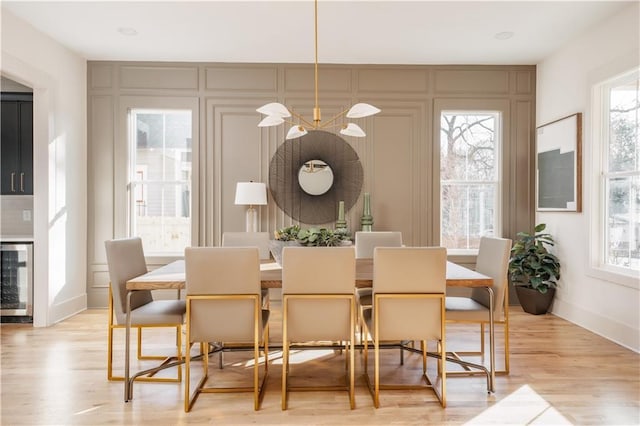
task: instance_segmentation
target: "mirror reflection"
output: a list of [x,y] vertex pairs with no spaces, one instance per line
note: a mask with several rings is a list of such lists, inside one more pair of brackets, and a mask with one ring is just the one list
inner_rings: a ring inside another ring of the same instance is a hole
[[299,168],[298,179],[300,187],[308,194],[313,195],[321,195],[327,192],[333,184],[334,178],[333,172],[331,168],[328,164],[321,160],[314,159],[306,162]]

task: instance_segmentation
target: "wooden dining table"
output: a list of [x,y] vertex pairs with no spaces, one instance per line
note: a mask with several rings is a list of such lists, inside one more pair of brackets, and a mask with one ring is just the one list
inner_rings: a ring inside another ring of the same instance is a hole
[[[129,359],[131,322],[130,313],[130,295],[137,290],[181,290],[185,288],[185,265],[184,260],[178,260],[129,280],[126,285],[128,291],[126,312],[127,316],[126,325],[125,360],[125,402],[132,398],[133,382],[135,378],[151,372],[157,371],[160,367],[138,372],[134,375],[130,376],[130,363]],[[488,392],[494,392],[495,369],[494,331],[493,307],[494,297],[492,288],[493,278],[451,262],[447,262],[446,271],[446,283],[448,287],[484,288],[488,291],[490,305],[489,310],[490,322],[489,326],[490,350],[490,367],[488,371],[484,366],[447,357],[447,361],[455,362],[487,372]],[[274,261],[263,261],[260,266],[261,288],[282,288],[282,267]],[[356,279],[355,286],[359,288],[373,287],[373,259],[356,259]],[[181,363],[179,362],[164,364],[161,368],[166,368]]]

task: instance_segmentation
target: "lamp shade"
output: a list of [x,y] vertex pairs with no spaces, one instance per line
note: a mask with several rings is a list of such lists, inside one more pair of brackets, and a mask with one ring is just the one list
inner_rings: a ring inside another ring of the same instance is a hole
[[287,134],[285,139],[288,140],[300,137],[305,135],[308,133],[306,129],[302,126],[298,125],[293,125],[289,130]]
[[353,123],[348,123],[347,125],[340,130],[340,133],[344,135],[358,137],[365,137],[366,135],[364,131],[357,124]]
[[357,103],[350,108],[346,115],[347,118],[361,118],[370,116],[379,113],[381,110],[374,106],[366,103]]
[[266,184],[259,182],[238,182],[236,187],[235,202],[236,205],[266,205],[267,203]]
[[289,111],[284,105],[280,103],[274,102],[275,103],[270,103],[263,106],[257,109],[256,111],[263,114],[270,116],[287,117],[291,117],[291,113]]
[[284,119],[282,117],[278,116],[268,116],[259,122],[258,127],[268,127],[278,125],[284,123]]

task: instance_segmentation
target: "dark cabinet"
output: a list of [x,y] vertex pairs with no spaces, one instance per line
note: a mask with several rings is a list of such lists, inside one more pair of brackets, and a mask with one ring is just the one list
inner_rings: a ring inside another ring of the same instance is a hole
[[33,109],[32,94],[26,93],[2,93],[0,117],[1,128],[0,137],[0,159],[1,163],[0,176],[0,191],[2,195],[33,195]]

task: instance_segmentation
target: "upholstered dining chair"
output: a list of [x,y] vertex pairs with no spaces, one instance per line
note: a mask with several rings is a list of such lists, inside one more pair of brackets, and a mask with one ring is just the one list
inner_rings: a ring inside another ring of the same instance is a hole
[[[446,249],[441,247],[382,248],[377,247],[374,254],[373,303],[370,308],[365,308],[362,312],[364,324],[373,341],[374,351],[374,377],[372,385],[368,372],[368,340],[364,340],[364,359],[365,375],[376,409],[380,404],[380,389],[415,389],[419,387],[432,388],[442,406],[446,407],[446,370],[443,362],[438,362],[438,371],[439,391],[427,374],[427,341],[436,341],[438,352],[442,360],[446,355],[445,330],[446,253]],[[380,383],[380,347],[383,342],[400,343],[407,340],[421,342],[422,364],[422,378],[425,382],[423,386],[398,384],[390,385]]]
[[[259,250],[254,247],[237,248],[225,247],[191,247],[185,249],[186,299],[186,331],[187,347],[186,351],[184,405],[185,412],[189,412],[200,393],[245,392],[254,392],[254,411],[259,409],[268,372],[268,327],[269,311],[261,309],[260,292],[261,288]],[[202,348],[210,342],[232,342],[240,347],[253,350],[253,378],[252,385],[235,387],[205,386],[209,380],[208,351]],[[200,349],[203,359],[203,374],[192,395],[190,391],[190,381],[192,362],[190,352],[192,344],[200,342]],[[260,350],[261,346],[264,351],[264,373],[261,382],[259,378]]]
[[[105,240],[105,245],[110,281],[109,289],[108,352],[107,370],[108,380],[124,380],[124,376],[113,376],[113,338],[114,328],[126,328],[126,303],[127,293],[126,284],[128,280],[147,273],[147,267],[144,255],[142,241],[139,237]],[[137,329],[137,359],[142,360],[164,360],[163,364],[171,361],[171,357],[147,355],[142,355],[142,329],[147,328],[162,327],[175,328],[176,336],[176,359],[182,359],[182,326],[186,309],[184,300],[154,300],[150,290],[140,290],[132,293],[131,300],[131,327]],[[178,365],[177,378],[164,378],[149,376],[143,376],[136,379],[138,381],[170,382],[181,382],[182,368]]]
[[[270,259],[269,238],[269,232],[224,232],[222,236],[222,247],[257,247],[259,251],[260,260],[266,260]],[[262,297],[263,307],[268,309],[269,297],[269,289],[262,289],[261,293]]]
[[[282,352],[283,367],[282,374],[282,410],[287,409],[289,391],[302,390],[348,390],[351,409],[355,408],[354,383],[355,298],[354,294],[355,278],[355,252],[352,247],[284,247],[283,252],[282,291],[283,295]],[[314,342],[341,342],[339,348],[346,350],[348,369],[347,386],[331,386],[293,387],[288,384],[289,368],[290,344],[300,345],[305,344],[312,349]]]
[[224,232],[222,236],[222,247],[257,247],[259,250],[259,256],[261,260],[270,259],[269,241],[270,237],[268,232]]
[[[269,232],[224,232],[222,236],[222,247],[257,247],[259,250],[259,255],[261,261],[270,259],[269,236]],[[269,309],[269,289],[266,288],[261,290],[262,304],[263,309]],[[223,357],[224,351],[219,351],[219,367],[223,368],[224,364]]]
[[374,254],[374,249],[377,247],[402,247],[402,233],[394,231],[373,231],[369,232],[359,231],[355,233],[355,238],[356,258],[373,258]]
[[[395,231],[373,231],[369,232],[359,231],[355,233],[355,246],[357,259],[373,259],[375,247],[400,247],[403,245],[402,240],[402,233]],[[356,300],[359,312],[358,321],[362,316],[362,310],[366,307],[370,307],[372,303],[371,298],[372,288],[356,288]],[[362,343],[363,337],[363,326],[360,322],[359,326],[360,330],[360,340]]]
[[[503,326],[504,334],[504,370],[497,370],[496,373],[509,374],[509,334],[508,279],[508,266],[512,242],[511,239],[482,237],[480,242],[476,265],[476,271],[493,278],[494,310],[494,324],[499,324]],[[453,356],[464,355],[476,355],[483,356],[485,352],[485,325],[490,322],[489,309],[489,295],[485,288],[474,288],[469,297],[446,297],[446,314],[447,322],[454,323],[475,323],[480,325],[480,351],[453,352]],[[478,372],[466,369],[462,371],[450,371],[448,375],[469,375],[478,374]]]

